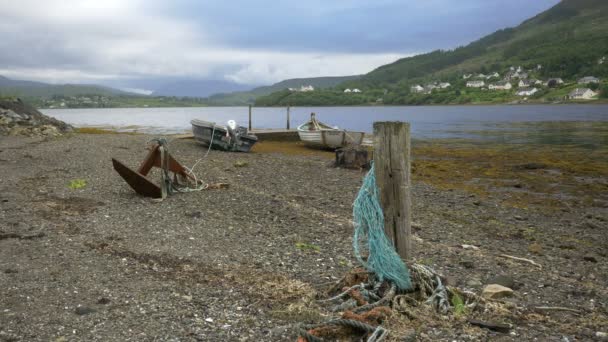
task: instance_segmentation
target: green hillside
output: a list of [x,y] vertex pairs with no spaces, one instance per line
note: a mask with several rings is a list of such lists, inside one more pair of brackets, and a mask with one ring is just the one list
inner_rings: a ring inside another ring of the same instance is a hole
[[291,79],[282,81],[269,86],[264,86],[255,88],[249,91],[213,95],[208,98],[208,103],[211,105],[246,105],[254,103],[257,98],[263,96],[276,92],[285,90],[289,88],[299,88],[302,86],[312,85],[316,89],[325,89],[337,86],[339,84],[344,82],[358,79],[361,76],[346,76],[342,77],[329,77],[301,78]]
[[[498,31],[466,46],[451,50],[440,50],[404,59],[382,66],[355,80],[347,81],[329,90],[306,93],[276,94],[258,99],[256,104],[263,105],[369,104],[373,103],[396,104],[469,103],[499,103],[519,100],[514,91],[483,94],[481,90],[472,90],[467,87],[462,75],[497,72],[502,76],[513,66],[520,66],[530,73],[530,77],[542,80],[559,77],[567,81],[564,87],[571,86],[580,77],[592,75],[605,80],[608,76],[608,59],[605,63],[599,64],[600,57],[608,56],[608,0],[564,0],[552,8],[524,22],[517,27]],[[410,94],[410,87],[417,84],[425,85],[431,82],[450,82],[452,86],[445,90],[435,90],[430,94]],[[542,89],[533,99],[540,101],[558,101],[557,93],[552,89]],[[363,91],[359,94],[343,94],[345,88],[357,88]]]
[[19,80],[13,80],[0,75],[0,96],[9,96],[25,98],[31,98],[46,99],[55,96],[63,96],[94,95],[106,96],[125,95],[135,95],[112,88],[94,85],[78,84],[61,84],[61,85]]

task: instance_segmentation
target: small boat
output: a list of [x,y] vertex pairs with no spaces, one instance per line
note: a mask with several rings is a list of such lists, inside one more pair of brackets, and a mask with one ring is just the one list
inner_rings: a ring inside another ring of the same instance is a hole
[[233,120],[229,121],[227,126],[222,126],[215,123],[202,120],[195,119],[191,121],[193,134],[196,141],[200,144],[205,146],[209,146],[214,149],[226,151],[249,152],[254,145],[259,139],[252,133],[248,132],[247,128],[241,126],[237,126]]
[[298,134],[302,142],[310,146],[324,148],[334,149],[347,146],[348,145],[359,145],[363,142],[364,132],[358,132],[342,130],[336,127],[332,127],[317,120],[314,113],[311,113],[311,120],[297,127]]

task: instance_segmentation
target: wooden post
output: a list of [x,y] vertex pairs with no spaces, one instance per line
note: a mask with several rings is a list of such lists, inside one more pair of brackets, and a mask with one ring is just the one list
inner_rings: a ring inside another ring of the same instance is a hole
[[252,105],[249,105],[249,114],[248,119],[249,117],[248,130],[251,131],[252,129]]
[[290,128],[290,106],[287,106],[287,110],[286,129],[289,130]]
[[384,214],[385,233],[393,243],[398,254],[405,260],[409,260],[412,254],[411,245],[411,208],[410,185],[411,181],[410,168],[410,124],[403,122],[374,122],[374,155],[375,175],[379,191],[380,200]]

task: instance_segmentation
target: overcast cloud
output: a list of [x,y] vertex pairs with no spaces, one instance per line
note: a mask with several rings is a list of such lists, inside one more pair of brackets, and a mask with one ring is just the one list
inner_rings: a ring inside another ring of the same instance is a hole
[[355,0],[261,1],[129,0],[45,0],[0,0],[0,76],[57,83],[92,83],[115,84],[123,79],[125,85],[134,80],[173,78],[196,78],[225,79],[247,84],[269,84],[286,78],[361,74],[402,57],[439,48],[452,48],[469,42],[501,28],[512,26],[556,4],[559,0],[415,0],[381,0],[369,1]]

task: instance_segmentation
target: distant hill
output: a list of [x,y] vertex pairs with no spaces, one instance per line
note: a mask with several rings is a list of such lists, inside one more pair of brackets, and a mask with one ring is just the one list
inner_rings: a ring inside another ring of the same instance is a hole
[[469,72],[474,73],[478,72],[485,73],[496,70],[502,70],[513,65],[521,65],[529,69],[542,64],[541,75],[548,77],[560,77],[567,78],[604,73],[606,68],[599,67],[597,62],[600,57],[608,54],[608,0],[564,0],[552,8],[524,22],[516,28],[500,30],[466,46],[448,51],[441,50],[404,59],[380,67],[365,75],[353,85],[372,87],[392,86],[420,78],[441,78]]
[[61,85],[30,81],[19,80],[15,80],[0,76],[0,96],[10,96],[28,98],[50,98],[54,96],[67,96],[90,95],[101,95],[105,96],[124,95],[136,95],[131,93],[126,92],[112,88],[97,85],[75,84],[61,84]]
[[[403,59],[380,67],[354,80],[350,80],[337,85],[333,91],[300,93],[277,93],[257,100],[257,105],[283,105],[290,103],[301,105],[327,105],[380,103],[389,104],[460,103],[474,103],[478,100],[492,102],[511,101],[513,97],[501,95],[501,99],[490,96],[467,96],[463,80],[463,74],[471,74],[499,72],[503,76],[510,66],[521,66],[526,70],[535,70],[533,76],[544,79],[560,77],[571,82],[580,77],[591,75],[604,79],[608,78],[608,62],[600,64],[599,59],[608,55],[608,0],[562,0],[559,4],[513,28],[500,30],[468,45],[451,50],[439,50]],[[410,86],[428,82],[449,82],[454,86],[443,93],[439,100],[431,94],[425,97],[410,95]],[[347,88],[357,88],[364,90],[362,94],[344,94],[340,91]]]
[[193,97],[200,98],[207,97],[213,94],[250,90],[254,87],[250,85],[244,85],[233,82],[222,80],[180,80],[165,84],[155,89],[152,95],[155,96],[165,96],[188,97]]
[[358,76],[335,76],[308,78],[298,78],[285,80],[268,86],[257,87],[249,91],[237,92],[232,93],[216,94],[209,97],[209,104],[216,105],[243,105],[252,104],[258,97],[268,95],[272,93],[290,88],[299,88],[302,86],[312,85],[315,89],[324,89],[333,87],[341,83],[358,79],[361,76],[357,75]]

